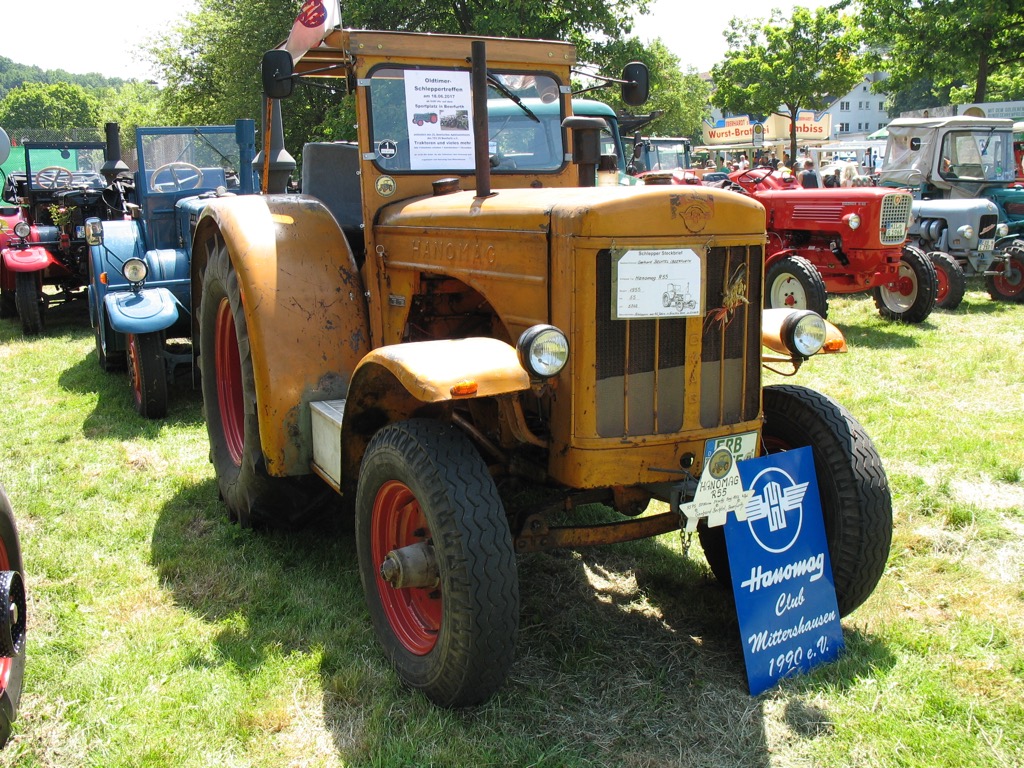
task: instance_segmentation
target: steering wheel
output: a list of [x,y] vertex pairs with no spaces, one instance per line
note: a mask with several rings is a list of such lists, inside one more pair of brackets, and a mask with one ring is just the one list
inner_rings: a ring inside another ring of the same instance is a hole
[[[35,179],[38,186],[45,189],[53,189],[69,187],[74,183],[74,177],[71,171],[60,166],[48,166],[37,172]],[[67,182],[61,183],[61,178],[66,176]]]
[[[175,191],[196,189],[203,184],[203,173],[200,168],[190,163],[182,161],[174,161],[160,166],[154,170],[150,178],[150,187],[152,192],[166,192],[171,190],[169,188],[172,184]],[[157,182],[158,177],[161,173],[166,173],[171,179],[167,182]],[[188,174],[182,178],[178,175],[179,170]]]

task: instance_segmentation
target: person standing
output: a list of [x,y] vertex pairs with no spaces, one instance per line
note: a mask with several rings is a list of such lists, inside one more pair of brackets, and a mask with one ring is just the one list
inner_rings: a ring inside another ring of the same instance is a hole
[[813,160],[809,158],[804,161],[803,168],[799,175],[799,180],[802,187],[807,188],[823,188],[824,184],[819,172],[816,169]]

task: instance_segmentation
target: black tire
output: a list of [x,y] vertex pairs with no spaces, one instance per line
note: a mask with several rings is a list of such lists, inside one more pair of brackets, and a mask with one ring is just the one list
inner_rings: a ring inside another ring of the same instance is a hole
[[899,268],[899,273],[894,287],[880,286],[873,289],[872,294],[880,316],[891,321],[907,323],[921,323],[927,318],[935,306],[938,283],[936,270],[928,256],[918,247],[908,244],[904,246]]
[[244,527],[296,528],[322,512],[321,506],[313,502],[317,480],[311,477],[285,478],[272,477],[267,473],[260,440],[254,371],[238,280],[223,239],[217,236],[215,248],[209,255],[204,277],[199,314],[201,378],[204,412],[210,444],[210,453],[221,497],[228,508],[229,517]]
[[[861,425],[845,408],[821,393],[799,386],[779,385],[765,387],[763,395],[765,421],[762,438],[766,454],[807,446],[812,448],[840,616],[846,616],[863,603],[875,588],[884,570],[892,538],[892,512],[891,495],[879,455]],[[717,579],[725,584],[731,583],[723,528],[701,526],[698,533],[707,560]]]
[[[385,426],[373,437],[362,460],[356,496],[356,534],[360,574],[376,636],[401,679],[441,707],[464,707],[485,701],[501,686],[514,657],[519,615],[519,588],[512,540],[500,497],[487,467],[466,436],[453,427],[429,420],[411,420]],[[384,555],[398,548],[426,542],[437,560],[438,585],[396,588],[380,576]]]
[[15,291],[11,289],[0,289],[0,319],[10,319],[18,316],[15,294]]
[[936,307],[948,310],[955,310],[962,302],[966,289],[966,277],[960,264],[948,253],[936,251],[927,253],[936,271],[937,281]]
[[15,277],[16,285],[15,291],[17,311],[21,321],[23,334],[30,336],[39,334],[43,328],[43,320],[42,297],[39,282],[39,274],[34,272],[18,272]]
[[[1004,251],[1009,262],[1010,275],[1006,275],[1005,271],[997,276],[986,276],[986,283],[990,296],[993,300],[1017,303],[1024,302],[1024,241],[1016,240]],[[1005,268],[1003,264],[994,264],[990,269]]]
[[104,337],[101,328],[101,323],[106,323],[102,317],[98,317],[94,331],[96,351],[98,362],[100,369],[106,372],[120,371],[125,369],[127,365],[127,354],[123,351],[108,351],[104,343]]
[[825,318],[828,310],[826,286],[820,273],[809,260],[801,256],[789,255],[775,261],[766,269],[764,297],[764,308],[810,309]]
[[161,333],[149,333],[145,334],[129,334],[127,338],[129,384],[132,391],[134,406],[138,414],[149,419],[158,419],[166,416],[168,404],[168,391],[166,367],[163,356],[163,339]]
[[[22,593],[19,614],[9,628],[14,654],[0,659],[0,748],[6,744],[11,734],[13,721],[17,718],[24,677],[27,618],[24,614],[24,596]],[[0,572],[17,572],[20,583],[24,586],[24,569],[17,530],[10,502],[2,486],[0,486]]]

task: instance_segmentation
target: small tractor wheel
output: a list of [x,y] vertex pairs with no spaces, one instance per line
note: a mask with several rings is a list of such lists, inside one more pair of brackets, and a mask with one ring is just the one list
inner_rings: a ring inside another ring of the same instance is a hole
[[463,707],[486,701],[502,684],[513,660],[518,627],[519,591],[512,539],[497,489],[484,461],[463,433],[451,426],[423,418],[387,425],[374,435],[362,460],[356,496],[356,538],[360,575],[376,636],[402,681],[423,693],[438,706]]
[[319,481],[313,476],[298,478],[272,478],[266,470],[260,438],[254,369],[238,279],[223,238],[218,235],[207,260],[199,312],[201,380],[205,418],[219,491],[231,518],[244,527],[295,528],[322,512],[322,494],[316,498]]
[[966,277],[961,266],[950,254],[939,251],[932,251],[927,254],[936,271],[937,281],[937,287],[936,306],[941,309],[954,310],[961,304],[966,290]]
[[880,316],[888,320],[906,323],[922,323],[935,307],[938,281],[936,270],[928,256],[918,247],[908,244],[904,246],[898,274],[894,284],[890,286],[880,286],[873,289],[872,294]]
[[[762,438],[764,452],[770,454],[806,446],[812,448],[829,552],[840,614],[844,616],[852,612],[872,593],[884,570],[892,538],[892,514],[891,495],[879,455],[863,428],[847,410],[824,394],[799,386],[778,385],[765,387],[763,392],[765,421]],[[702,525],[697,531],[707,559],[716,578],[727,585],[731,583],[724,533],[722,527],[710,528]]]
[[789,255],[775,261],[768,266],[765,281],[764,308],[808,309],[816,312],[824,318],[827,314],[828,307],[825,283],[819,272],[809,260],[801,256]]
[[33,272],[18,272],[15,279],[16,283],[15,291],[17,312],[21,320],[23,334],[28,336],[37,335],[42,331],[44,325],[43,318],[43,304],[39,281],[39,273]]
[[[1000,265],[1005,269],[999,276],[988,276],[986,280],[988,291],[993,300],[1019,303],[1024,302],[1024,241],[1016,240],[1006,249],[1007,265]],[[1009,275],[1004,271],[1009,268]]]
[[27,603],[24,585],[24,570],[18,534],[10,501],[0,485],[0,608],[3,612],[0,622],[0,700],[0,748],[6,744],[11,734],[12,722],[17,718],[22,690],[25,662],[26,614]]
[[0,319],[8,319],[17,317],[17,308],[15,295],[15,291],[10,289],[0,289]]
[[162,354],[163,342],[161,333],[147,333],[145,334],[129,334],[127,338],[129,383],[133,394],[134,405],[137,413],[145,418],[158,419],[167,416],[168,392],[166,368]]

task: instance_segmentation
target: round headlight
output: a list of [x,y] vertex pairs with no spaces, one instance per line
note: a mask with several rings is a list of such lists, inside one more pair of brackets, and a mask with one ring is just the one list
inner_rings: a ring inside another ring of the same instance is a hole
[[14,232],[16,236],[23,239],[28,237],[31,231],[31,227],[29,223],[24,221],[20,221],[14,225]]
[[797,355],[804,357],[808,357],[818,352],[826,342],[826,325],[821,316],[811,310],[804,310],[793,313],[786,318],[781,327],[781,337],[787,348]]
[[1000,238],[1005,237],[1009,234],[1008,223],[1003,222],[996,225],[996,236]]
[[517,346],[520,362],[532,377],[549,378],[558,374],[566,365],[569,355],[569,346],[568,339],[562,331],[552,325],[535,325],[523,332],[519,339]]
[[844,217],[847,224],[852,231],[858,229],[861,224],[861,219],[859,215],[860,214],[852,213]]
[[145,280],[148,273],[148,267],[142,259],[132,258],[125,261],[122,269],[122,273],[126,280],[132,283],[139,283]]
[[963,238],[968,240],[972,240],[975,235],[975,231],[972,225],[962,225],[958,230],[958,234]]

